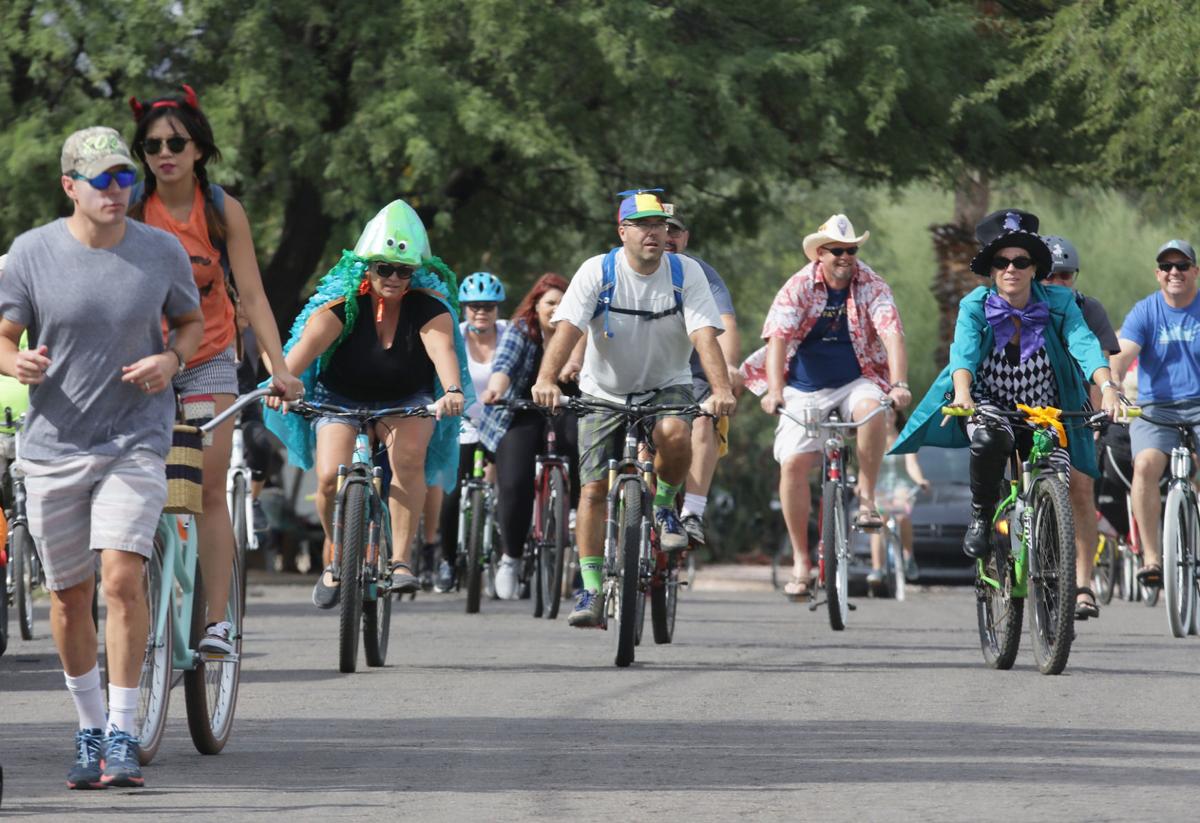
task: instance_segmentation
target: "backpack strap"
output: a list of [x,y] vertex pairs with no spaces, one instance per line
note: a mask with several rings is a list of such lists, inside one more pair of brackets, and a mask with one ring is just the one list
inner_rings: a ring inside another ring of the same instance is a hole
[[592,319],[604,314],[604,337],[613,338],[609,325],[609,313],[613,312],[640,317],[647,320],[655,320],[670,316],[682,311],[683,303],[684,272],[681,260],[676,254],[667,253],[675,304],[673,308],[658,312],[612,307],[616,282],[615,259],[621,247],[615,247],[606,254],[602,262],[602,281],[596,307],[593,313]]
[[[227,245],[225,240],[221,239],[214,244],[220,255],[220,263],[225,276],[227,288],[231,290],[231,296],[236,295],[236,287],[233,281],[231,264],[229,258]],[[225,193],[223,188],[216,184],[209,184],[209,194],[216,211],[224,218],[225,214]]]

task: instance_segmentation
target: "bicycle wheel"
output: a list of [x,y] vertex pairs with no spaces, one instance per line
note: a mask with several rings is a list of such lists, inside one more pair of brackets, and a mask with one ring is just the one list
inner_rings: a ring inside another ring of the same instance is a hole
[[635,646],[640,645],[644,634],[646,607],[646,603],[649,593],[643,591],[637,598],[636,630],[635,633]]
[[[137,736],[139,741],[139,760],[142,765],[148,765],[157,753],[162,740],[169,703],[173,662],[173,627],[174,603],[168,604],[162,626],[155,625],[164,594],[162,575],[165,546],[156,534],[153,553],[144,566],[144,571],[149,619],[149,630],[139,682],[139,701],[136,719]],[[168,597],[174,597],[174,580],[166,591]],[[156,634],[162,638],[156,643]]]
[[885,556],[891,565],[892,579],[892,593],[895,600],[903,602],[906,598],[906,584],[903,549],[898,535],[889,528],[885,528],[884,535]]
[[563,475],[558,471],[551,470],[549,477],[549,493],[543,516],[543,544],[539,555],[542,559],[541,581],[546,619],[554,619],[558,615],[562,593],[565,566],[567,561],[568,539],[568,502]]
[[1072,511],[1066,485],[1056,477],[1042,475],[1035,484],[1032,497],[1031,527],[1029,561],[1029,596],[1031,611],[1030,629],[1035,660],[1041,673],[1050,675],[1061,673],[1066,665],[1074,632],[1075,574],[1075,547]]
[[640,563],[642,532],[642,490],[639,482],[625,481],[621,485],[620,504],[622,509],[618,530],[618,560],[616,596],[613,613],[616,621],[616,647],[615,664],[619,667],[628,667],[634,661],[638,611]]
[[831,628],[838,631],[844,630],[848,616],[848,573],[847,540],[843,501],[837,484],[827,480],[823,486],[822,501],[821,533],[824,569],[824,584]]
[[470,614],[479,613],[480,607],[484,559],[482,555],[485,520],[484,507],[484,493],[482,489],[473,489],[469,492],[467,513],[465,518],[467,547],[467,586],[466,613]]
[[342,513],[339,597],[339,670],[344,673],[356,672],[362,612],[362,583],[366,541],[366,514],[365,491],[362,482],[351,482],[352,478],[347,478]]
[[1116,541],[1102,534],[1099,539],[1095,560],[1092,581],[1096,596],[1101,605],[1110,605],[1116,590],[1121,570]]
[[1163,588],[1169,629],[1175,638],[1185,637],[1189,634],[1192,623],[1191,615],[1194,584],[1194,570],[1192,565],[1194,520],[1193,506],[1186,491],[1178,483],[1173,483],[1167,495],[1163,516],[1162,568]]
[[[193,668],[184,672],[183,681],[189,731],[196,749],[203,754],[217,754],[222,750],[231,733],[238,692],[242,646],[242,618],[240,597],[234,596],[239,590],[244,572],[240,558],[235,552],[230,584],[230,593],[223,618],[233,626],[231,637],[234,649],[232,655],[217,655],[195,654]],[[197,564],[191,616],[190,649],[196,649],[205,632],[207,613],[202,574]]]
[[650,592],[651,618],[655,643],[660,644],[668,644],[672,642],[678,598],[679,578],[678,564],[668,559],[666,569],[656,573]]
[[0,592],[0,657],[6,651],[8,639],[9,615],[9,596],[11,589],[9,582],[9,566],[7,560],[7,546],[5,551],[0,553],[0,580],[4,587]]
[[[1013,666],[1019,649],[1025,599],[1012,597],[1013,571],[1008,545],[993,545],[986,558],[976,564],[976,592],[977,620],[981,646],[986,663],[994,669],[1007,670]],[[998,584],[992,586],[985,577]]]
[[23,640],[32,640],[34,636],[34,591],[39,582],[36,567],[37,561],[34,544],[26,526],[18,523],[12,529],[10,535],[10,561],[14,566],[15,598],[20,634]]
[[[234,477],[232,490],[229,496],[229,504],[234,536],[234,546],[241,562],[241,569],[246,569],[246,559],[249,543],[249,530],[253,525],[247,522],[246,513],[246,506],[249,493],[244,475],[239,471]],[[246,598],[246,591],[244,578],[238,594],[241,602],[241,610],[245,612]]]
[[383,586],[388,579],[392,545],[391,531],[386,506],[380,516],[379,541],[371,574],[373,581],[370,592],[365,592],[362,603],[364,656],[368,667],[380,667],[385,665],[390,633],[390,620],[394,598]]

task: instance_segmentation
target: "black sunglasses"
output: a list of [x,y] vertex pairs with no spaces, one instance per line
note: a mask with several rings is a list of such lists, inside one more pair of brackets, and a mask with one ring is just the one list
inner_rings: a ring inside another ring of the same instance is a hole
[[415,268],[408,265],[384,263],[376,263],[374,269],[375,273],[380,277],[385,279],[396,276],[402,279],[408,279],[412,278],[415,272]]
[[1190,262],[1185,261],[1181,262],[1169,261],[1157,262],[1158,268],[1165,273],[1170,273],[1173,268],[1182,273],[1189,271],[1192,265]]
[[1027,256],[1022,256],[1011,259],[999,256],[994,256],[991,262],[991,267],[996,270],[1001,271],[1011,265],[1018,270],[1025,270],[1031,267],[1034,263],[1033,259]]
[[116,172],[106,171],[89,179],[78,172],[73,171],[67,176],[77,180],[85,180],[95,189],[102,191],[108,189],[114,178],[121,189],[130,188],[136,181],[136,172],[132,170],[121,170]]
[[465,308],[469,310],[474,310],[488,312],[498,309],[498,303],[492,302],[473,302],[465,304]]
[[856,256],[859,249],[857,245],[844,248],[825,248],[832,255],[836,257],[840,257],[844,254],[852,256]]
[[182,151],[192,139],[179,136],[173,136],[164,140],[159,138],[151,138],[144,140],[143,145],[145,154],[150,155],[158,155],[161,151],[164,143],[171,153],[176,154]]

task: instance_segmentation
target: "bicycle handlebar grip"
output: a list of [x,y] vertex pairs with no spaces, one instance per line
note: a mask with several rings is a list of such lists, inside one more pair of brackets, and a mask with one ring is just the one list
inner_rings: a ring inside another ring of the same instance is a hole
[[1122,408],[1116,418],[1118,420],[1125,418],[1140,418],[1143,414],[1143,410],[1141,407],[1133,406]]
[[958,407],[944,406],[941,408],[941,412],[944,416],[955,417],[967,417],[971,416],[975,413],[975,409],[967,409]]

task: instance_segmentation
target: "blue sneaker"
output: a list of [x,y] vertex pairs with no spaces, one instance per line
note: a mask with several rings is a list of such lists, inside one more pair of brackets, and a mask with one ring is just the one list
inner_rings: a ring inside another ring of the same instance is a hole
[[113,727],[104,740],[103,772],[100,779],[105,786],[122,787],[142,787],[144,783],[139,760],[139,745],[136,738],[125,732]]
[[105,738],[101,728],[78,730],[75,736],[77,759],[75,764],[68,774],[67,783],[69,789],[99,789],[104,788],[101,778],[101,749]]
[[689,544],[688,535],[677,514],[673,508],[661,506],[655,508],[655,521],[658,531],[660,546],[665,552],[676,552],[686,549]]
[[604,599],[602,595],[595,591],[583,589],[578,596],[576,603],[567,620],[568,624],[573,627],[586,628],[597,628],[605,625],[604,614]]

